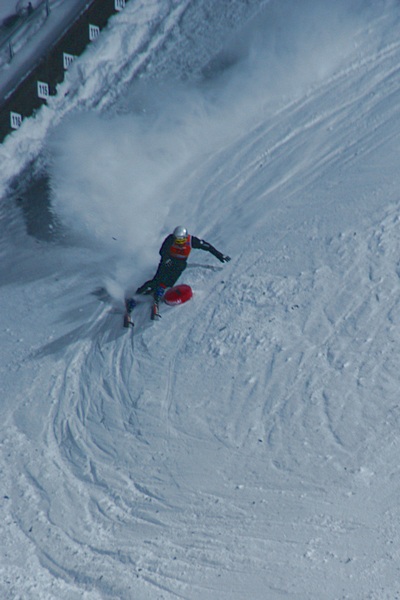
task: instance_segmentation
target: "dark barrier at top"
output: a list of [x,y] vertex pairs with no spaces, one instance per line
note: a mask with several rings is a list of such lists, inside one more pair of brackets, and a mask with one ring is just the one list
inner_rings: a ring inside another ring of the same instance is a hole
[[93,0],[90,6],[86,8],[63,36],[46,50],[45,55],[41,57],[36,65],[0,108],[0,143],[10,133],[21,125],[23,119],[32,115],[34,111],[44,104],[50,95],[56,95],[56,86],[63,81],[65,72],[73,60],[83,52],[89,43],[95,39],[106,25],[110,16],[121,10],[125,7],[125,0]]

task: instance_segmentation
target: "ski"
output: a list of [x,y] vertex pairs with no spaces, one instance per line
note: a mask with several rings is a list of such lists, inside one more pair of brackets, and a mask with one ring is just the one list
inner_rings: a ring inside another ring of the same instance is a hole
[[134,323],[132,319],[132,312],[136,305],[136,303],[134,299],[133,298],[129,298],[125,300],[125,311],[123,324],[125,328],[129,328],[130,326],[134,327]]
[[151,320],[156,320],[157,318],[161,318],[161,316],[159,312],[159,304],[158,302],[154,302],[151,308]]

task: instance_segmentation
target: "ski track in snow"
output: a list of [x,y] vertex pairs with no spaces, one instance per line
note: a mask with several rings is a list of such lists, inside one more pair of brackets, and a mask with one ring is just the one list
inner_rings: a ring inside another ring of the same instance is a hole
[[[37,248],[48,267],[50,252],[57,253],[49,270],[40,271],[30,246],[28,267],[21,260],[13,293],[12,273],[4,288],[4,303],[10,315],[15,294],[30,302],[30,312],[39,319],[36,341],[16,344],[29,324],[29,315],[23,314],[14,332],[7,330],[7,363],[1,368],[15,405],[4,409],[6,426],[1,436],[4,491],[1,511],[7,551],[3,550],[0,589],[3,598],[75,599],[79,598],[227,600],[232,598],[391,599],[399,597],[398,430],[400,422],[397,357],[400,353],[399,242],[398,151],[398,60],[400,44],[392,41],[357,59],[276,112],[257,117],[222,146],[191,164],[190,175],[177,182],[177,198],[186,198],[185,189],[192,193],[194,223],[217,238],[217,246],[231,245],[232,262],[222,268],[197,253],[184,276],[195,292],[193,300],[179,308],[164,307],[161,321],[148,324],[149,305],[144,300],[135,311],[136,330],[123,330],[121,305],[100,301],[89,292],[93,283],[91,256],[76,272],[81,250]],[[47,293],[53,335],[41,328],[40,308]],[[9,240],[24,238],[18,218],[10,226]],[[220,198],[229,199],[229,211],[218,209]],[[249,232],[244,252],[241,231]],[[17,258],[28,260],[15,243]]]

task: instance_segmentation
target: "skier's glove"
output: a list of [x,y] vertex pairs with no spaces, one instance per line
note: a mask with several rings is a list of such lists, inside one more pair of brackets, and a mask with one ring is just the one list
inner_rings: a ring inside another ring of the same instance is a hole
[[227,255],[224,255],[220,253],[217,256],[218,260],[223,263],[229,262],[231,259],[231,257]]

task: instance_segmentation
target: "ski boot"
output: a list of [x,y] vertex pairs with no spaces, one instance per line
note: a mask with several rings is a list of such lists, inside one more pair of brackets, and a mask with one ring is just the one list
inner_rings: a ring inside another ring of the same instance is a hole
[[126,311],[129,313],[131,313],[135,307],[136,305],[136,301],[132,298],[127,298],[125,301]]

